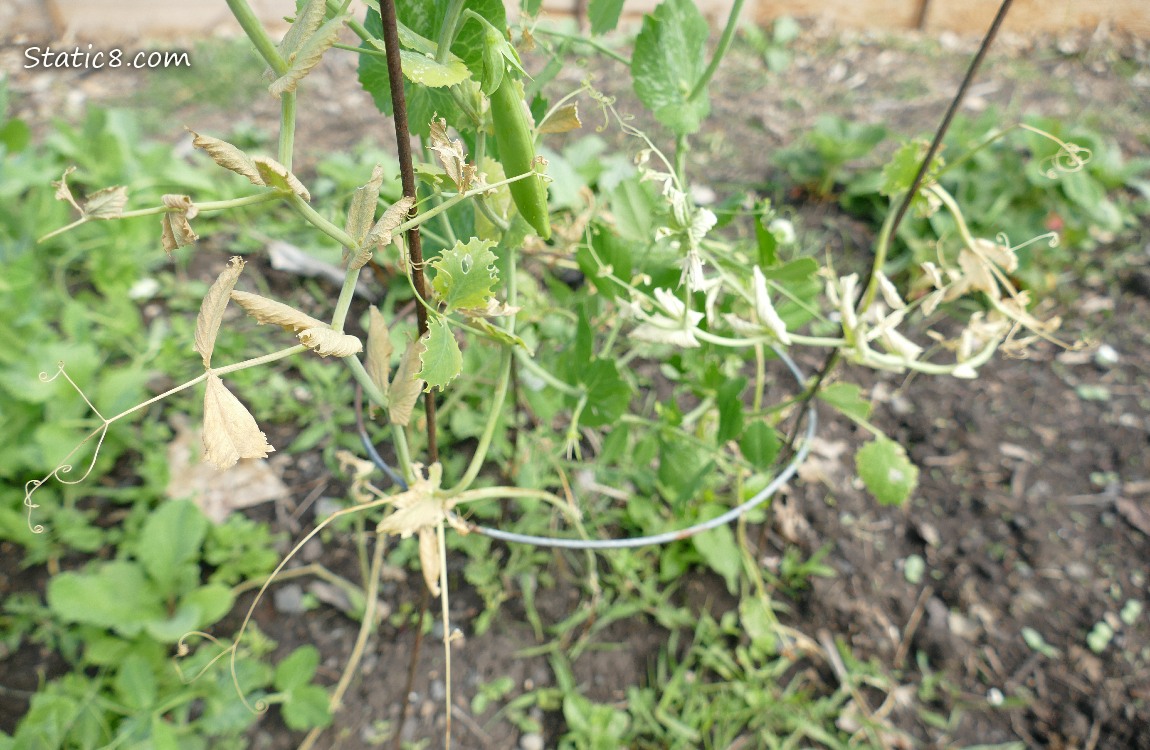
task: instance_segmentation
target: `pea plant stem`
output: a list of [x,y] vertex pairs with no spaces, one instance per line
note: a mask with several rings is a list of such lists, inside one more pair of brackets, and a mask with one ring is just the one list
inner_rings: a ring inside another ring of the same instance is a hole
[[292,91],[281,95],[281,120],[278,147],[278,160],[286,167],[289,172],[292,170],[296,121],[296,92]]
[[278,49],[246,0],[227,0],[228,6],[259,54],[279,77],[287,72],[289,66],[279,53]]
[[[381,0],[380,7],[394,118],[394,126],[404,195],[417,198],[416,186],[411,151],[411,136],[408,121],[395,6],[394,0]],[[407,245],[411,276],[416,288],[421,294],[426,287],[422,249],[419,228],[417,224],[407,231]],[[431,462],[438,462],[438,451],[434,396],[428,392],[424,398],[428,457]],[[419,304],[416,311],[420,337],[428,332],[427,311]],[[463,3],[456,1],[461,10]]]
[[744,2],[744,0],[734,0],[729,12],[728,17],[717,47],[708,66],[695,84],[686,100],[693,101],[702,95],[710,81],[713,77],[732,42]]

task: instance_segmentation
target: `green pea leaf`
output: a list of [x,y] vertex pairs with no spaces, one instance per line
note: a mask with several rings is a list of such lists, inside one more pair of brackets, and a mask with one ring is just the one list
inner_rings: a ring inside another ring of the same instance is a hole
[[442,391],[460,373],[462,366],[462,355],[452,330],[444,318],[437,316],[428,321],[428,332],[422,339],[426,348],[420,355],[421,369],[416,376],[426,382],[425,391],[430,392],[432,388],[438,388]]
[[458,242],[451,248],[445,251],[430,264],[437,271],[432,281],[433,290],[446,306],[448,312],[459,309],[484,310],[493,298],[493,288],[499,277],[495,267],[496,257],[491,249],[497,244],[493,241],[474,238],[466,243]]
[[746,378],[741,377],[726,381],[717,389],[716,398],[719,414],[719,427],[716,436],[716,441],[720,444],[737,437],[742,431],[744,424],[744,405],[741,398],[742,392],[747,382]]
[[693,0],[666,0],[646,17],[636,42],[631,65],[634,88],[637,95],[659,121],[678,136],[696,132],[710,111],[709,97],[705,91],[692,98],[688,98],[694,86],[701,78],[706,65],[706,44],[709,26]]
[[849,418],[856,421],[864,421],[870,418],[872,404],[863,396],[861,387],[852,383],[841,382],[832,384],[821,389],[818,394],[818,398]]
[[291,729],[298,731],[327,726],[331,723],[332,718],[329,707],[329,698],[327,693],[322,687],[315,685],[308,685],[292,690],[289,699],[284,703],[281,709],[285,724]]
[[899,444],[881,435],[861,448],[856,454],[856,467],[859,475],[868,489],[882,505],[900,505],[908,499],[916,487],[918,474],[918,469],[909,459],[903,447]]
[[311,681],[318,667],[320,656],[318,651],[314,646],[306,645],[297,648],[277,666],[274,679],[275,688],[280,691],[290,691],[305,685]]
[[757,469],[764,470],[770,467],[779,451],[780,441],[774,428],[763,421],[756,421],[747,427],[739,441],[740,450],[745,458]]
[[584,370],[579,380],[587,390],[587,405],[582,414],[581,423],[588,427],[596,427],[611,424],[617,421],[627,409],[630,403],[631,388],[619,373],[615,360],[594,359]]
[[616,28],[625,0],[590,0],[587,7],[587,12],[592,35],[600,35],[611,31]]
[[[742,564],[740,547],[730,527],[725,524],[692,537],[693,545],[709,567],[724,578],[729,591],[738,592],[738,581]],[[708,505],[702,509],[699,520],[703,521],[719,516],[724,509],[716,505]]]
[[467,79],[470,73],[463,61],[454,56],[445,63],[439,63],[433,58],[421,53],[408,50],[401,50],[400,54],[403,73],[408,80],[421,85],[436,88],[453,86]]

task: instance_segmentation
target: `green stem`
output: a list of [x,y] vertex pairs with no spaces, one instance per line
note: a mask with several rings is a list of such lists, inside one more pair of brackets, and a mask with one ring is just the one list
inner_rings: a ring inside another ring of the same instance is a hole
[[313,207],[296,194],[286,194],[290,204],[310,223],[318,229],[345,247],[356,247],[356,241],[343,230],[318,213]]
[[383,409],[387,409],[389,405],[389,397],[379,389],[369,375],[357,356],[350,356],[341,358],[349,368],[353,377],[363,388],[365,394],[372,403]]
[[548,385],[566,395],[578,398],[584,395],[584,389],[567,383],[537,364],[526,351],[516,348],[515,353],[516,359],[523,368],[543,381]]
[[501,486],[476,489],[458,494],[455,498],[457,504],[469,503],[489,499],[513,498],[518,499],[537,499],[545,501],[569,517],[578,520],[577,512],[561,498],[549,492],[527,488]]
[[436,60],[441,65],[447,62],[450,52],[451,45],[454,40],[465,4],[464,0],[449,0],[443,23],[437,43]]
[[705,91],[706,87],[716,72],[723,58],[729,49],[737,26],[744,0],[734,0],[729,13],[727,21],[714,54],[708,66],[687,97],[687,101],[694,101]]
[[220,375],[269,363],[306,351],[307,347],[300,345],[289,348],[220,368],[211,368],[199,376],[132,407],[110,418],[104,420],[106,424],[110,424],[179,392],[186,390],[207,379],[210,374]]
[[282,93],[281,100],[281,119],[278,150],[278,159],[290,173],[292,169],[296,123],[296,91]]
[[342,332],[344,327],[349,310],[359,278],[361,269],[349,267],[346,273],[331,321],[332,330]]
[[[767,335],[754,337],[738,338],[726,337],[696,329],[693,333],[698,340],[728,348],[743,348],[750,347],[760,344],[774,344],[779,342],[774,336]],[[809,346],[838,347],[845,343],[843,338],[810,336],[788,332],[788,336],[793,344],[798,344]]]
[[37,241],[37,243],[41,243],[69,231],[86,223],[90,220],[88,217],[81,217],[81,218],[65,226],[59,228],[51,232],[40,237]]
[[[866,289],[857,310],[860,313],[868,309],[873,302],[878,289],[878,276],[884,265],[892,237],[891,236],[894,220],[897,215],[897,211],[891,210],[885,219],[876,242],[875,255]],[[849,301],[844,302],[849,305]]]
[[283,59],[274,43],[246,0],[227,0],[227,4],[247,36],[261,56],[278,76],[284,75],[289,69],[287,62]]
[[631,60],[617,52],[592,39],[542,28],[537,28],[532,31],[536,36],[544,36],[556,38],[591,47],[602,54],[629,67],[631,66]]

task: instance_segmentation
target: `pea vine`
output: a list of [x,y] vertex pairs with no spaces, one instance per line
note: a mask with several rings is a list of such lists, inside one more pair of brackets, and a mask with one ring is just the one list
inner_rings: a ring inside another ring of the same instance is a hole
[[[203,458],[221,469],[274,451],[254,417],[224,383],[229,373],[308,354],[338,359],[366,397],[372,430],[387,425],[393,463],[379,456],[366,425],[360,427],[371,461],[341,453],[357,504],[322,521],[282,562],[277,574],[310,538],[340,518],[379,510],[362,631],[329,706],[337,710],[374,622],[372,611],[386,537],[416,537],[426,587],[442,601],[443,643],[449,662],[453,635],[448,616],[447,529],[525,543],[591,550],[667,542],[724,525],[763,502],[791,477],[814,439],[816,397],[875,436],[855,456],[860,477],[881,504],[903,503],[913,494],[918,474],[903,446],[881,434],[859,389],[830,379],[839,359],[875,369],[971,379],[999,351],[1017,355],[1036,339],[1071,346],[1054,338],[1059,320],[1034,316],[1030,296],[1012,280],[1022,245],[1058,239],[1046,234],[1021,244],[971,235],[958,202],[939,181],[949,167],[938,150],[949,116],[932,144],[915,141],[900,147],[881,177],[891,210],[877,236],[869,274],[840,274],[797,246],[793,226],[763,200],[735,212],[754,240],[738,239],[694,193],[688,171],[691,144],[710,112],[709,87],[732,40],[742,2],[734,2],[715,49],[708,55],[708,24],[690,0],[666,0],[645,18],[629,59],[595,41],[535,28],[529,15],[512,34],[500,0],[371,1],[365,19],[352,18],[349,0],[307,0],[278,44],[243,0],[227,2],[273,78],[268,91],[281,105],[276,157],[248,153],[223,139],[193,131],[191,142],[221,168],[247,178],[254,190],[229,200],[198,203],[189,195],[165,195],[161,205],[129,210],[127,189],[115,186],[77,200],[63,175],[54,186],[80,217],[44,239],[91,222],[160,215],[162,245],[169,255],[195,243],[197,216],[262,203],[282,203],[343,251],[345,277],[327,321],[312,317],[284,302],[239,289],[245,264],[259,261],[232,257],[204,297],[193,337],[203,374],[110,418],[88,402],[101,424],[83,441],[100,443],[111,424],[174,394],[204,384]],[[377,164],[349,201],[342,227],[312,205],[310,190],[293,170],[300,85],[327,53],[359,54],[359,82],[394,120],[403,198],[381,207],[385,170]],[[605,540],[563,467],[598,461],[652,461],[646,435],[654,435],[661,481],[647,488],[596,485],[592,493],[625,501],[635,492],[662,494],[674,506],[643,533]],[[629,168],[556,206],[558,179],[545,155],[546,137],[581,129],[580,103],[635,145]],[[662,149],[590,81],[550,105],[540,92],[574,44],[589,44],[629,70],[637,97],[673,138],[674,150]],[[493,482],[492,446],[525,421],[511,416],[527,411],[560,425],[561,445],[551,446],[556,469],[515,483]],[[911,287],[900,289],[884,271],[899,223],[907,211],[949,214],[959,232],[938,242],[938,258],[917,268]],[[484,370],[484,421],[474,430],[471,454],[445,462],[438,433],[437,397],[450,401],[480,375],[464,364],[478,350],[491,364]],[[212,364],[216,339],[232,302],[258,323],[284,329],[280,349],[229,365]],[[369,262],[397,270],[416,325],[373,306],[364,312],[366,337],[349,334],[354,292]],[[506,531],[468,518],[471,509],[494,500],[550,504],[571,531],[564,538]],[[658,363],[699,398],[691,411],[658,422],[635,373],[643,363]],[[704,486],[736,498],[724,512],[676,516]],[[545,279],[554,270],[577,271],[585,288],[569,309]],[[66,481],[74,451],[46,476],[26,484],[25,502],[33,531],[34,492],[48,480]],[[1090,154],[1047,135],[1060,147],[1051,173],[1079,169]],[[829,353],[820,374],[809,380],[791,356],[800,347]],[[519,50],[537,46],[553,60],[534,80],[526,74]],[[704,471],[676,475],[676,450],[704,452]],[[798,380],[797,396],[768,387],[776,361]],[[957,334],[940,330],[940,310],[969,310]],[[618,2],[596,15],[592,31],[605,34],[618,22]],[[345,27],[361,39],[358,47],[338,42]],[[380,468],[391,478],[390,490],[372,483]],[[225,654],[234,662],[243,628]],[[419,137],[421,153],[411,153],[411,133]],[[993,33],[971,67],[971,80]]]

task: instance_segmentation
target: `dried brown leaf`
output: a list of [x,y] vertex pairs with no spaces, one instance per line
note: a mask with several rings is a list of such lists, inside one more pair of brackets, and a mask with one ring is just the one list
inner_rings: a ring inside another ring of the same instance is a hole
[[466,192],[470,187],[476,176],[476,168],[466,162],[466,155],[461,141],[449,139],[446,130],[446,121],[441,118],[437,120],[433,119],[429,126],[430,130],[431,149],[443,165],[448,176],[460,192]]
[[224,385],[221,379],[213,373],[209,373],[205,395],[203,442],[203,458],[220,470],[234,466],[240,458],[264,458],[275,449],[267,442],[266,437],[248,410]]
[[162,218],[162,243],[165,250],[169,255],[177,248],[191,244],[200,238],[190,226],[189,219],[194,218],[199,211],[189,196],[183,195],[168,194],[162,196],[161,200],[163,204],[171,210],[164,214]]
[[229,261],[226,268],[212,285],[203,299],[197,321],[195,333],[195,350],[201,354],[205,368],[210,368],[210,361],[219,328],[222,322],[224,311],[230,298],[230,294],[245,264],[244,260],[238,256],[234,256]]
[[269,86],[269,92],[278,99],[285,93],[294,92],[297,88],[299,83],[319,62],[325,52],[336,42],[343,23],[343,15],[330,20],[308,39],[290,61],[289,70]]
[[258,324],[271,324],[278,325],[291,332],[295,333],[312,328],[321,328],[328,325],[321,321],[285,304],[251,293],[233,290],[230,297],[244,308],[249,315],[256,319]]
[[436,529],[425,527],[419,530],[419,554],[422,570],[426,585],[432,596],[439,596],[440,592],[439,582],[441,567],[441,559]]
[[538,130],[540,134],[550,133],[559,134],[582,128],[582,123],[577,112],[577,103],[571,103],[554,111],[543,121]]
[[189,130],[194,137],[192,146],[205,150],[218,165],[244,176],[253,184],[259,186],[266,186],[267,184],[261,175],[252,159],[244,152],[230,143]]
[[402,426],[409,424],[416,401],[423,388],[423,381],[416,376],[421,367],[421,354],[427,349],[421,338],[409,344],[402,357],[391,386],[389,402],[389,418],[392,423]]
[[[363,247],[373,222],[383,175],[382,166],[377,164],[374,168],[371,177],[368,182],[356,190],[351,201],[345,226],[345,230],[354,240],[357,248]],[[350,253],[354,248],[344,248],[344,255],[345,262]]]
[[298,178],[279,162],[269,157],[258,156],[251,159],[260,177],[267,186],[291,192],[301,197],[306,201],[310,201],[310,193]]
[[321,327],[309,328],[299,333],[298,337],[301,343],[321,356],[347,357],[360,352],[364,349],[362,343],[357,337],[330,329],[323,323]]
[[326,0],[308,0],[304,7],[297,13],[296,18],[280,43],[279,50],[284,59],[290,63],[294,56],[322,24],[326,9]]
[[390,361],[393,351],[393,347],[384,317],[374,305],[369,308],[369,320],[366,357],[364,366],[373,383],[386,395],[389,387]]
[[58,200],[63,200],[71,204],[78,212],[83,213],[81,208],[74,198],[67,183],[67,177],[77,170],[75,166],[70,166],[65,169],[60,179],[51,183],[55,189],[55,198]]
[[86,199],[82,207],[82,212],[86,218],[105,220],[119,218],[122,214],[128,199],[127,188],[120,186],[101,189],[91,194]]
[[415,198],[411,196],[405,196],[388,208],[385,212],[371,229],[363,243],[361,249],[351,263],[352,268],[361,268],[372,256],[373,250],[377,248],[386,248],[393,240],[393,230],[405,222],[415,202]]
[[78,211],[84,219],[103,220],[119,218],[122,214],[128,199],[127,189],[122,186],[103,188],[87,196],[82,204],[78,203],[67,183],[67,177],[77,169],[72,165],[64,171],[60,180],[51,183],[56,189],[54,195],[56,199],[68,202]]

